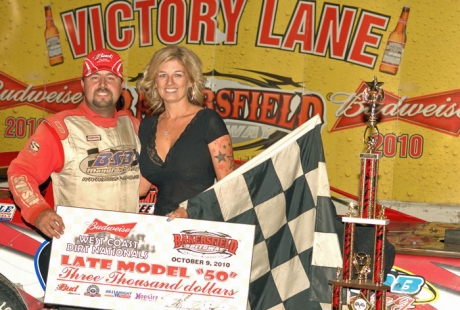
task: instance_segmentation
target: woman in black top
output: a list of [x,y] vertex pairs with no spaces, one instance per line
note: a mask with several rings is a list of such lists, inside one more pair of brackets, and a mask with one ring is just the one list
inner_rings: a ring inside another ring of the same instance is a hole
[[203,107],[203,92],[205,85],[205,80],[201,71],[201,61],[194,53],[185,47],[173,46],[168,46],[156,52],[144,70],[144,76],[138,83],[138,89],[143,92],[152,111],[152,116],[143,120],[140,125],[139,136],[141,142],[140,167],[142,176],[140,188],[140,196],[145,195],[153,183],[158,189],[154,215],[169,215],[170,219],[188,216],[186,210],[178,207],[180,203],[200,193],[234,170],[232,140],[223,121],[217,112]]

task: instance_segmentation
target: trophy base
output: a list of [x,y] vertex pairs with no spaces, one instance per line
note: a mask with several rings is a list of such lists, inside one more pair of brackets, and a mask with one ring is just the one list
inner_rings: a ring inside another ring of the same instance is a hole
[[355,279],[354,280],[348,281],[329,280],[328,283],[333,286],[337,287],[341,287],[359,289],[365,290],[382,291],[388,291],[392,288],[390,286],[377,283],[374,282],[370,280],[359,281]]
[[351,217],[342,217],[342,222],[347,223],[363,224],[370,225],[378,225],[385,226],[389,224],[391,220],[387,219],[371,219],[367,218]]

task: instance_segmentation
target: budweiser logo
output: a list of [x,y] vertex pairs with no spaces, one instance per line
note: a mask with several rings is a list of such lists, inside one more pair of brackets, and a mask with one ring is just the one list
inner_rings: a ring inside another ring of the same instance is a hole
[[95,219],[87,228],[87,230],[83,233],[86,234],[108,232],[123,238],[126,238],[135,226],[138,223],[131,223],[119,224],[109,225],[97,219]]
[[100,53],[95,56],[94,60],[96,61],[100,60],[99,61],[103,60],[108,61],[112,60],[113,56],[112,54],[108,54]]
[[[460,136],[460,108],[458,104],[460,101],[460,90],[454,90],[430,95],[408,98],[404,96],[400,97],[385,91],[385,98],[382,103],[377,109],[377,115],[380,122],[392,121],[396,119],[424,127],[455,136]],[[347,93],[336,93],[331,95],[329,99],[332,103],[341,105],[336,113],[337,120],[331,131],[336,131],[361,126],[365,126],[369,114],[370,108],[362,98],[362,93],[367,86],[363,81],[355,93],[351,94]]]
[[54,113],[73,108],[83,100],[83,94],[81,86],[81,79],[75,79],[42,85],[26,84],[15,79],[0,71],[0,109],[21,104],[26,104],[37,107],[41,110],[43,110]]
[[78,285],[76,286],[70,286],[64,283],[62,283],[57,286],[56,290],[60,291],[77,292],[77,291],[79,287]]

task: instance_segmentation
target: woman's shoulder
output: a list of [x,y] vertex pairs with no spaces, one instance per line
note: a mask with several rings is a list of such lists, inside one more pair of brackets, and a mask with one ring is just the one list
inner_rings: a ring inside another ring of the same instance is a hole
[[157,120],[158,119],[158,115],[152,115],[147,117],[146,117],[141,121],[141,125],[144,124],[150,124]]
[[205,128],[206,136],[207,141],[213,141],[223,135],[228,134],[228,130],[225,123],[223,119],[218,112],[212,109],[205,108],[199,112],[201,118],[200,125]]
[[156,123],[158,119],[158,115],[151,115],[141,120],[139,129],[141,130],[145,128],[149,128],[155,124],[153,123]]
[[223,126],[224,122],[224,121],[217,111],[207,108],[203,108],[197,112],[196,117],[195,115],[195,120],[191,122],[199,125],[200,126],[208,127]]
[[207,119],[216,119],[214,118],[222,119],[220,115],[215,110],[207,108],[205,108],[199,111],[198,112],[198,116],[203,117]]

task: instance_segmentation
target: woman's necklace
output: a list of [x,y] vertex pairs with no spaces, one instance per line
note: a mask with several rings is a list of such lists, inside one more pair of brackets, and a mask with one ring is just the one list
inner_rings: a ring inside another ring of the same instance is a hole
[[181,115],[177,117],[169,129],[168,129],[164,132],[164,136],[168,136],[170,131],[174,126],[178,120],[180,118],[187,112],[189,107],[191,106],[189,104],[186,110],[185,108],[185,110]]

